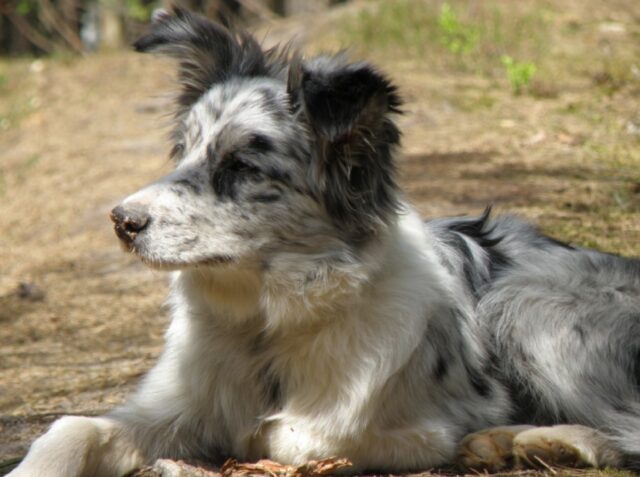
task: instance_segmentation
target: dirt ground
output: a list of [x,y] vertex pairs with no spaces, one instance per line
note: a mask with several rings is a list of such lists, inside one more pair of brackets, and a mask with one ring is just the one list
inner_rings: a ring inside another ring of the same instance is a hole
[[[121,198],[171,170],[166,135],[168,96],[173,72],[170,63],[128,52],[114,52],[77,58],[62,55],[51,59],[0,60],[0,461],[23,454],[31,440],[62,414],[99,414],[120,403],[159,354],[168,312],[162,305],[167,293],[167,276],[149,270],[120,250],[107,216]],[[484,68],[498,53],[484,52],[481,66],[444,50],[433,55],[399,54],[360,43],[351,27],[373,3],[351,7],[319,18],[294,20],[261,28],[274,39],[296,33],[314,49],[335,47],[354,37],[356,54],[372,58],[399,84],[408,106],[399,121],[404,133],[404,153],[399,163],[406,193],[425,216],[477,213],[490,203],[497,212],[512,212],[524,215],[561,240],[629,255],[640,255],[640,6],[634,1],[533,1],[495,2],[495,9],[509,19],[544,10],[548,52],[535,52],[540,71],[523,94],[515,95],[500,67]],[[472,2],[452,2],[465,20],[473,15]],[[434,10],[443,5],[433,0]]]

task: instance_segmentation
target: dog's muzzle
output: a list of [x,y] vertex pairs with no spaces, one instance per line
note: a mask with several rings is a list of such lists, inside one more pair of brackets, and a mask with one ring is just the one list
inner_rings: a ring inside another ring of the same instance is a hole
[[144,210],[134,205],[129,206],[118,206],[113,209],[110,214],[110,218],[114,223],[114,229],[116,234],[125,245],[131,246],[139,233],[147,227],[150,221],[150,217]]

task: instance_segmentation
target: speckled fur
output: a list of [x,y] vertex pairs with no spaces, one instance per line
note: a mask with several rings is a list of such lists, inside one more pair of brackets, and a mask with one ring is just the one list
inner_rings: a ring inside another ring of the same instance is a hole
[[549,424],[567,422],[588,425],[605,432],[631,459],[640,452],[640,264],[636,261],[571,247],[545,237],[516,218],[456,218],[422,222],[396,187],[394,159],[401,139],[393,120],[400,110],[401,100],[388,79],[367,63],[351,63],[342,55],[307,59],[286,50],[263,52],[250,35],[232,32],[182,10],[158,14],[150,32],[135,45],[139,51],[154,51],[178,59],[180,87],[173,133],[176,171],[123,200],[122,209],[144,210],[150,221],[127,246],[150,266],[172,271],[172,319],[162,356],[127,403],[101,418],[66,417],[57,422],[46,435],[36,441],[24,462],[10,476],[117,476],[160,457],[216,460],[269,458],[294,465],[315,457],[348,456],[355,470],[395,472],[429,468],[452,462],[459,442],[469,431],[515,423]]

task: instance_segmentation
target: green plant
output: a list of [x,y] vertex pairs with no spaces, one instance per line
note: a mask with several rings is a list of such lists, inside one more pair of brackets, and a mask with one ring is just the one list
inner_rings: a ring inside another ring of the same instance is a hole
[[146,2],[142,0],[125,0],[125,10],[127,15],[135,20],[142,22],[145,22],[149,20],[154,8],[156,8],[156,2]]
[[515,95],[521,94],[523,88],[527,87],[531,81],[537,70],[537,68],[535,64],[531,62],[520,62],[507,55],[502,55],[501,61],[506,70],[507,78]]
[[15,6],[15,10],[18,15],[25,16],[34,11],[37,7],[35,6],[33,1],[29,0],[19,0]]
[[461,21],[456,13],[449,4],[445,3],[441,6],[437,21],[442,44],[450,51],[456,54],[465,54],[470,52],[475,49],[479,39],[479,33],[478,28],[473,25],[466,24]]

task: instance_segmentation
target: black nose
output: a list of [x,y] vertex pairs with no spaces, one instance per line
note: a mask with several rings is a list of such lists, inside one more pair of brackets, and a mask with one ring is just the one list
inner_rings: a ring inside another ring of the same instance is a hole
[[141,206],[131,205],[126,207],[120,206],[115,207],[110,213],[110,217],[114,224],[114,229],[118,237],[127,244],[133,243],[138,233],[142,231],[149,223],[150,217]]

